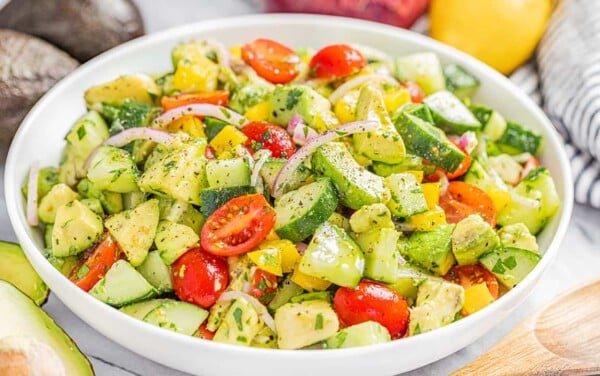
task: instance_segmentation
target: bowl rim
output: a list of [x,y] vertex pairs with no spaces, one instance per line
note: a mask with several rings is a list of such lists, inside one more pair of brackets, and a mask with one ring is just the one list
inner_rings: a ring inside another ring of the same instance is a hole
[[[101,311],[111,320],[121,321],[139,331],[147,332],[158,340],[174,341],[186,346],[194,346],[200,349],[205,347],[224,351],[233,355],[238,354],[277,357],[293,360],[339,359],[397,348],[404,346],[414,348],[425,345],[444,333],[459,333],[492,316],[501,310],[513,310],[510,306],[520,296],[526,298],[522,291],[534,287],[538,279],[555,257],[567,230],[573,207],[573,186],[569,163],[564,148],[558,148],[559,170],[565,174],[562,182],[563,199],[558,226],[540,262],[522,282],[489,307],[444,327],[419,335],[381,344],[345,349],[330,349],[326,351],[268,349],[247,347],[218,343],[176,333],[156,327],[124,314],[89,295],[70,282],[43,257],[41,251],[28,234],[21,194],[16,181],[17,170],[16,163],[18,149],[27,142],[25,132],[35,125],[35,119],[48,103],[53,103],[57,93],[104,62],[127,55],[133,50],[152,44],[176,38],[191,38],[196,34],[208,33],[228,28],[228,23],[249,27],[289,24],[318,25],[335,28],[346,27],[359,31],[395,34],[399,38],[410,40],[417,46],[437,53],[441,52],[449,56],[451,60],[483,72],[488,80],[510,92],[547,132],[545,145],[560,145],[563,141],[549,119],[533,101],[507,78],[483,63],[464,53],[421,34],[412,31],[374,22],[343,17],[311,14],[258,14],[219,18],[187,24],[140,37],[109,50],[83,64],[51,88],[33,107],[22,122],[12,141],[6,160],[4,179],[5,199],[10,220],[19,241],[32,264],[44,266],[38,272],[43,278],[61,285],[61,289],[70,289],[80,294],[81,302]],[[104,336],[94,323],[76,315]]]

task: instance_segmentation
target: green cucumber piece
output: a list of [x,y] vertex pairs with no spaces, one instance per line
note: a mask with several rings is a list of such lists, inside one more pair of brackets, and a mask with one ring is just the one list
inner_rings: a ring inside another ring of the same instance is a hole
[[146,315],[151,311],[159,306],[164,303],[175,301],[171,299],[152,299],[126,305],[118,310],[130,316],[138,319],[143,320]]
[[509,248],[499,248],[482,256],[479,261],[483,266],[495,275],[498,280],[506,287],[512,289],[519,283],[531,272],[541,259],[539,254],[524,249],[508,247]]
[[396,246],[400,235],[394,228],[378,228],[370,231],[358,234],[355,239],[357,243],[363,251],[365,258],[365,263],[364,276],[379,281],[387,283],[392,283],[396,281],[398,270],[398,262]]
[[312,292],[306,293],[292,297],[290,300],[291,303],[299,303],[304,301],[317,300],[323,300],[328,302],[331,303],[331,295],[329,292],[325,291],[315,291],[317,292]]
[[196,305],[180,301],[169,301],[162,304],[150,311],[143,319],[144,322],[179,333],[187,335],[193,335],[208,316],[208,312]]
[[481,124],[477,119],[461,101],[451,93],[446,91],[441,91],[426,97],[423,101],[431,111],[433,116],[435,125],[448,133],[460,135],[468,131],[477,131],[481,129]]
[[211,117],[205,117],[203,120],[208,141],[209,143],[226,125],[227,127],[228,123],[218,119]]
[[274,311],[280,307],[287,303],[294,297],[300,295],[304,292],[304,289],[290,280],[288,277],[280,285],[273,299],[268,305],[269,310]]
[[393,115],[392,119],[395,119],[400,113],[404,112],[410,114],[419,118],[431,124],[434,124],[434,119],[430,109],[423,104],[419,103],[412,103],[412,102],[404,105],[399,108]]
[[388,330],[376,321],[367,321],[362,323],[345,328],[339,331],[335,336],[328,338],[325,342],[326,348],[333,349],[357,347],[372,345],[392,341]]
[[[264,163],[260,170],[260,175],[263,179],[267,187],[273,187],[276,179],[280,171],[287,162],[285,159],[277,159],[271,158]],[[306,182],[311,175],[311,172],[309,168],[302,164],[286,179],[284,183],[283,192],[285,193],[298,188]]]
[[215,159],[209,160],[206,165],[206,171],[209,188],[222,188],[242,186],[249,186],[251,172],[248,162],[245,158],[239,157],[240,158],[224,159],[223,160]]
[[469,108],[473,114],[480,122],[483,126],[483,133],[488,136],[490,140],[495,141],[499,139],[505,132],[507,127],[507,123],[500,113],[496,111],[486,107],[478,105],[471,105]]
[[395,76],[401,81],[405,81],[410,80],[416,82],[423,90],[427,95],[441,90],[445,90],[446,87],[444,74],[438,56],[432,52],[424,52],[422,53],[417,53],[397,58],[395,62]]
[[525,152],[536,155],[539,150],[542,140],[542,136],[530,130],[526,129],[519,124],[509,121],[506,126],[506,130],[498,140],[496,141],[501,151],[510,154],[517,154]]
[[123,199],[120,193],[108,191],[104,191],[100,189],[88,179],[84,177],[77,185],[77,189],[80,195],[86,198],[94,198],[99,200],[104,210],[108,214],[115,214],[123,211]]
[[301,187],[297,190],[286,193],[276,201],[275,206],[276,215],[275,232],[282,238],[297,242],[304,240],[309,236],[334,213],[338,203],[336,192],[334,186],[329,178],[321,178],[315,182]]
[[90,295],[107,304],[118,307],[155,297],[159,293],[148,281],[125,260],[118,260],[108,271],[103,279],[96,283],[89,292]]
[[87,177],[98,189],[121,193],[131,192],[139,190],[137,184],[139,173],[137,167],[130,154],[125,150],[111,146],[105,145],[99,147],[91,160],[89,170],[88,168]]
[[235,197],[256,193],[255,187],[249,186],[241,186],[207,189],[202,189],[201,196],[203,203],[199,210],[206,219],[216,210]]
[[409,171],[423,171],[424,175],[428,175],[435,172],[435,165],[423,163],[423,158],[413,155],[407,155],[400,163],[396,164],[387,164],[379,162],[373,162],[372,166],[373,172],[382,177],[386,177],[392,174],[404,172]]
[[160,220],[164,220],[185,225],[191,228],[197,233],[199,233],[204,223],[204,216],[191,204],[173,199],[171,199],[164,197],[159,197]]
[[413,215],[427,211],[428,208],[423,191],[415,176],[410,173],[393,174],[385,178],[384,183],[391,193],[391,199],[387,202],[387,206],[390,210],[392,216],[405,219]]
[[446,86],[448,90],[460,98],[464,98],[469,97],[476,91],[480,84],[479,80],[460,65],[454,64],[449,64],[444,66],[443,70],[446,81]]
[[156,235],[154,240],[159,256],[166,265],[171,265],[182,255],[198,243],[200,239],[198,233],[191,228],[183,224],[167,221],[160,221],[157,227]]
[[169,292],[173,290],[173,285],[171,277],[171,269],[162,259],[158,251],[150,251],[142,264],[135,269],[152,285],[157,289],[159,293]]

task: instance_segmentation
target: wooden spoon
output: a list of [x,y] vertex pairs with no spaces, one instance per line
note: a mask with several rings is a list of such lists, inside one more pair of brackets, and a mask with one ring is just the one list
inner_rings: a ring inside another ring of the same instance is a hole
[[600,279],[557,297],[548,306],[519,325],[487,352],[463,368],[457,371],[452,375],[585,375],[600,374]]

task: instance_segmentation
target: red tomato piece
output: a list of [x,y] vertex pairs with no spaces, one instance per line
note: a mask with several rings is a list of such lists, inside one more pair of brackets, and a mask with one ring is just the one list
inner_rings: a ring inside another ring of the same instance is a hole
[[471,214],[478,213],[493,227],[496,225],[497,211],[491,198],[487,193],[476,186],[462,181],[453,181],[449,183],[445,196],[444,194],[440,199],[440,205],[446,213],[446,219],[448,223],[456,223]]
[[215,159],[216,157],[216,155],[214,149],[209,145],[207,145],[205,151],[205,158],[210,159]]
[[229,279],[228,264],[225,258],[220,257],[204,252],[200,247],[192,248],[176,260],[172,267],[172,277],[174,290],[177,296],[183,301],[197,305],[203,308],[207,308],[211,307],[225,290],[229,283]]
[[201,232],[201,243],[204,250],[218,256],[234,256],[248,252],[260,244],[270,232],[275,223],[275,211],[268,203],[262,194],[252,194],[237,197],[229,201],[210,215],[203,226]]
[[398,293],[379,283],[372,281],[364,280],[359,283],[356,289],[342,287],[338,289],[334,297],[334,308],[341,322],[345,326],[349,326],[358,324],[367,321],[375,321],[387,328],[391,336],[396,338],[402,336],[406,331],[409,320],[410,313],[405,299]]
[[296,149],[295,145],[291,137],[285,129],[276,125],[265,122],[252,122],[243,127],[242,131],[248,138],[246,145],[249,150],[253,153],[261,149],[266,149],[271,151],[274,158],[288,158],[295,153]]
[[71,273],[69,279],[79,287],[85,291],[89,291],[97,282],[103,278],[106,273],[115,262],[121,258],[122,253],[111,237],[107,234],[102,241],[97,244],[90,252]]
[[447,172],[446,170],[446,174],[449,180],[452,180],[462,176],[468,171],[471,165],[472,160],[471,156],[464,148],[460,148],[460,147],[456,142],[452,141],[455,145],[461,149],[461,150],[465,155],[465,157],[461,163],[457,168],[457,169],[452,172]]
[[199,337],[207,340],[211,340],[214,338],[215,334],[215,332],[210,331],[207,329],[207,325],[206,322],[203,322],[200,326],[198,330]]
[[284,45],[269,39],[259,38],[243,46],[241,50],[242,59],[254,69],[259,76],[272,83],[284,84],[293,80],[299,74],[298,66],[300,59],[295,51]]
[[532,156],[527,160],[525,164],[520,176],[519,181],[519,182],[525,178],[532,170],[538,167],[539,167],[540,163],[538,159],[536,157]]
[[499,285],[495,276],[485,268],[478,264],[471,265],[455,266],[443,277],[447,280],[460,285],[466,289],[474,285],[480,284],[484,282],[486,283],[487,287],[494,299],[498,299],[499,295]]
[[162,97],[161,102],[164,112],[177,107],[193,104],[201,104],[201,103],[225,106],[229,100],[229,92],[217,90],[218,91],[183,94],[173,97]]
[[367,65],[367,61],[358,50],[348,45],[342,44],[336,44],[327,46],[318,51],[312,58],[309,64],[309,72],[312,77],[326,79],[334,79],[349,76],[359,71]]
[[275,293],[277,290],[277,276],[271,273],[262,270],[257,268],[254,273],[252,279],[250,294],[251,295],[256,298],[262,303],[266,305],[274,298]]
[[401,84],[406,88],[407,88],[410,94],[411,98],[411,102],[416,103],[421,103],[425,97],[424,93],[419,85],[413,81],[406,81]]

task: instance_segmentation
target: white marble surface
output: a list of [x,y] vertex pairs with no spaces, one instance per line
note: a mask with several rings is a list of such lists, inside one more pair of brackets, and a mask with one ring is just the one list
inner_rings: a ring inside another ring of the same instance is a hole
[[[463,366],[489,348],[525,317],[551,300],[557,294],[584,282],[600,277],[600,234],[598,230],[600,223],[600,211],[576,205],[570,226],[558,257],[541,279],[539,284],[531,296],[505,321],[498,327],[473,344],[454,354],[432,364],[409,373],[407,375],[445,375]],[[162,366],[150,360],[141,357],[114,343],[92,329],[71,313],[55,296],[51,295],[44,309],[64,328],[91,360],[98,376],[163,375],[181,376],[186,374]],[[257,1],[225,0],[172,0],[168,2],[152,0],[135,0],[140,6],[149,33],[185,23],[212,18],[257,12]],[[0,203],[0,239],[16,240],[7,220],[4,199]],[[3,196],[3,183],[0,187]],[[4,0],[0,0],[1,7]]]

